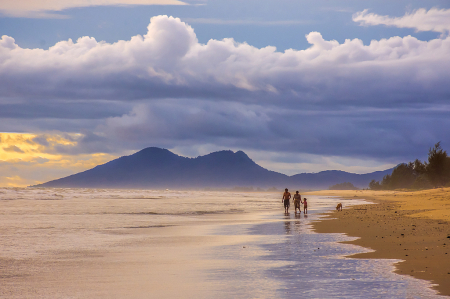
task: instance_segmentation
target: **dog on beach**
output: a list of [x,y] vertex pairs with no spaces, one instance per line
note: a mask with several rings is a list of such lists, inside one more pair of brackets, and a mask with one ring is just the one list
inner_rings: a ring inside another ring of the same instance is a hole
[[342,211],[342,203],[338,203],[336,207],[337,212],[338,211]]

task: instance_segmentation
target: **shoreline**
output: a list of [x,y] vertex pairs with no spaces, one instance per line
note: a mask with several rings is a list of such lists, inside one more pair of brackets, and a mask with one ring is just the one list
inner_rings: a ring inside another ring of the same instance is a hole
[[396,269],[393,273],[412,276],[416,278],[430,281],[434,284],[433,289],[437,290],[440,295],[450,296],[450,224],[450,188],[435,189],[418,191],[382,191],[360,190],[328,190],[304,193],[307,195],[336,196],[346,199],[365,199],[375,204],[365,204],[346,208],[341,212],[334,211],[319,221],[313,223],[313,229],[319,233],[342,233],[359,239],[343,243],[353,244],[374,250],[373,252],[352,255],[349,257],[356,258],[396,259],[402,260],[394,265]]

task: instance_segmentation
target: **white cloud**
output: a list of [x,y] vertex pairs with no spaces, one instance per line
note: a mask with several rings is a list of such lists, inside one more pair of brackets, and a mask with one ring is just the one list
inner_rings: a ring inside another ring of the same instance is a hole
[[4,1],[0,1],[0,12],[5,15],[17,17],[40,18],[64,18],[68,16],[54,13],[56,11],[61,11],[66,9],[83,7],[94,6],[132,5],[183,5],[187,4],[178,0],[47,0],[43,1],[39,0],[6,0]]
[[0,42],[0,96],[6,97],[75,98],[115,99],[121,100],[178,97],[246,99],[278,103],[282,94],[284,104],[290,100],[313,103],[317,101],[336,103],[352,101],[356,106],[363,101],[373,101],[375,106],[380,101],[404,101],[406,96],[411,103],[426,95],[428,99],[436,95],[435,102],[443,99],[441,94],[448,91],[450,72],[450,38],[422,41],[410,36],[384,39],[365,45],[360,39],[347,40],[343,43],[324,40],[319,32],[311,32],[306,37],[311,47],[305,50],[288,50],[278,53],[274,47],[257,48],[244,43],[236,43],[233,39],[211,40],[206,44],[200,44],[192,28],[176,18],[164,16],[153,17],[146,35],[133,37],[127,41],[119,41],[113,44],[98,41],[90,37],[82,37],[75,42],[71,40],[59,42],[47,50],[19,48],[12,37],[3,36]]
[[450,9],[444,9],[432,8],[429,10],[422,8],[409,13],[407,13],[401,17],[382,16],[374,13],[369,13],[367,9],[364,10],[353,15],[353,21],[358,22],[363,26],[380,25],[392,26],[400,28],[411,28],[417,31],[430,31],[439,32],[446,35],[450,30]]
[[[245,43],[237,43],[233,39],[211,40],[205,44],[199,43],[193,29],[179,19],[165,16],[152,17],[147,34],[111,44],[97,41],[90,37],[83,37],[76,41],[62,41],[47,50],[20,48],[12,37],[4,36],[0,39],[0,104],[9,103],[9,111],[15,111],[17,118],[5,116],[0,120],[1,127],[25,128],[79,132],[83,127],[96,133],[79,145],[77,152],[94,152],[107,143],[107,149],[127,150],[153,146],[177,148],[208,144],[212,147],[279,152],[296,152],[334,157],[353,156],[356,162],[372,157],[384,165],[398,162],[400,151],[402,158],[412,159],[432,145],[428,136],[435,141],[450,139],[449,133],[441,129],[449,126],[448,113],[448,96],[450,92],[450,37],[425,41],[409,36],[384,39],[365,45],[359,38],[342,42],[325,40],[319,32],[311,32],[306,37],[311,46],[307,49],[279,52],[273,47],[257,48]],[[51,117],[42,110],[32,123],[26,123],[38,110],[35,105],[38,100],[54,108],[57,103],[81,103],[73,117],[102,110],[100,106],[94,109],[95,104],[107,105],[112,102],[125,112],[118,114],[114,108],[110,119],[104,114],[91,123],[85,118],[67,120],[67,110],[58,118],[58,110],[52,111]],[[34,109],[18,115],[18,107],[10,107],[14,101],[25,109]],[[325,161],[315,165],[332,165]],[[339,162],[336,167],[348,167]],[[435,111],[429,107],[443,107]]]

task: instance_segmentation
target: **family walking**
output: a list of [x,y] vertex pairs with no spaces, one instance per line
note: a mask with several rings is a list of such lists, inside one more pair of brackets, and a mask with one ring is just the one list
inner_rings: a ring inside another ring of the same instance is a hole
[[[304,209],[304,214],[307,214],[307,198],[303,198],[303,200],[302,201],[301,196],[298,191],[297,190],[293,197],[294,206],[295,210],[295,213],[297,213],[297,208],[300,214],[301,212],[300,205],[302,202]],[[289,213],[288,212],[290,205],[291,194],[289,193],[287,188],[286,187],[284,194],[283,192],[282,202],[284,202],[285,213]]]

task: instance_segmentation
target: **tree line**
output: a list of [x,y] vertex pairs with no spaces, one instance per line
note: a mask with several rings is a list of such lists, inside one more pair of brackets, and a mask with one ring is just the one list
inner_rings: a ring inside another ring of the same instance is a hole
[[450,186],[450,157],[448,157],[447,152],[442,149],[439,142],[434,145],[434,147],[429,149],[427,161],[423,162],[417,159],[413,162],[399,164],[399,165],[395,167],[392,173],[384,176],[381,182],[373,180],[369,183],[369,189],[374,190],[388,190],[404,188],[411,189],[426,189],[446,186]]

